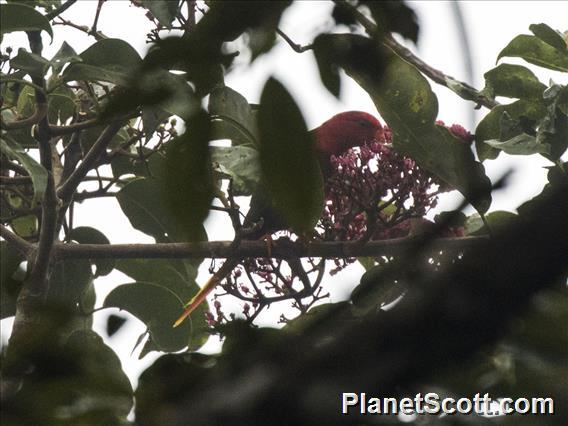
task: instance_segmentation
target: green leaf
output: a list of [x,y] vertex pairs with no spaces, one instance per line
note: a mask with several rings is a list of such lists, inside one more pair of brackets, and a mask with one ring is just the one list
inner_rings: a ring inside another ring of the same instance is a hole
[[367,271],[376,265],[374,258],[370,257],[359,257],[357,259],[363,268]]
[[[163,153],[159,152],[155,152],[144,160],[133,159],[125,155],[118,155],[114,157],[111,163],[112,172],[114,177],[118,178],[124,175],[133,175],[141,177],[158,178],[163,178],[165,175],[165,157]],[[148,155],[150,150],[146,148],[142,148],[142,155]]]
[[167,28],[171,28],[171,25],[177,14],[179,5],[177,0],[142,0],[141,3],[142,7],[148,9],[152,14],[160,23],[162,25]]
[[392,32],[395,32],[416,43],[418,42],[419,29],[418,20],[416,14],[413,9],[408,6],[405,2],[387,1],[380,2],[374,1],[365,1],[363,2],[370,10],[373,18],[377,24],[378,29],[384,34]]
[[82,62],[75,62],[69,65],[63,73],[62,78],[64,82],[71,81],[81,80],[92,81],[103,81],[120,85],[127,85],[130,81],[129,77],[131,72],[139,67],[141,63],[141,59],[136,50],[123,40],[119,39],[105,39],[99,41],[91,46],[79,55]]
[[22,4],[0,4],[0,35],[16,31],[38,31],[45,30],[53,39],[53,32],[48,20],[40,13],[33,8]]
[[281,83],[271,77],[262,91],[258,121],[260,140],[260,163],[263,177],[275,207],[283,216],[288,224],[297,232],[304,232],[313,229],[322,212],[324,199],[322,174],[314,150],[314,141],[307,128],[300,111],[293,99]]
[[[147,325],[152,341],[159,350],[169,352],[178,351],[188,346],[196,347],[196,341],[202,346],[204,336],[202,328],[198,327],[194,329],[193,323],[198,316],[193,314],[190,320],[173,329],[172,325],[179,316],[185,301],[179,298],[174,292],[154,283],[142,282],[131,283],[117,287],[106,297],[103,306],[108,307],[116,307],[127,311],[138,318]],[[199,330],[198,334],[193,333]]]
[[510,155],[530,155],[538,153],[545,154],[550,154],[550,145],[541,143],[538,142],[536,137],[523,133],[505,141],[501,141],[494,139],[486,140],[485,143],[494,148],[501,150]]
[[[246,99],[240,94],[234,90],[226,86],[222,86],[214,89],[210,94],[209,101],[208,110],[213,120],[213,139],[231,139],[235,145],[242,143],[257,145],[258,139],[255,118],[250,105]],[[221,122],[224,126],[215,125]]]
[[58,261],[55,265],[50,280],[50,285],[48,295],[48,299],[52,304],[67,306],[77,304],[92,283],[93,279],[90,262],[85,259],[68,259]]
[[158,107],[154,106],[146,106],[142,108],[142,117],[143,129],[145,136],[146,141],[148,141],[152,138],[154,133],[158,126],[168,119],[171,115],[171,114]]
[[[427,81],[413,66],[393,55],[388,62],[384,73],[378,74],[381,64],[377,64],[372,68],[362,66],[356,61],[345,61],[344,66],[348,74],[353,78],[369,93],[382,117],[386,120],[392,131],[394,149],[414,159],[423,168],[436,175],[450,186],[459,190],[479,212],[486,212],[491,202],[491,183],[480,163],[475,160],[469,146],[451,134],[447,128],[435,124],[438,112],[438,102]],[[367,40],[359,36],[345,35],[332,35],[335,42],[345,50],[350,45],[356,45],[360,55],[367,51],[371,56],[376,48],[371,40]]]
[[53,57],[50,62],[52,66],[54,74],[59,74],[63,68],[67,63],[74,62],[79,62],[83,60],[68,43],[64,41],[61,47],[58,51]]
[[[155,238],[157,242],[181,242],[189,240],[186,230],[173,214],[171,210],[167,207],[163,184],[155,179],[145,178],[133,180],[123,187],[117,195],[117,199],[123,212],[128,218],[131,224],[134,228]],[[201,236],[204,232],[203,227],[201,229]]]
[[218,171],[223,176],[228,176],[232,178],[234,195],[239,196],[246,196],[251,195],[258,186],[260,175],[259,153],[256,149],[241,145],[230,147],[211,147],[211,159],[213,163],[214,170]]
[[[116,262],[117,269],[139,282],[151,283],[171,292],[180,300],[187,301],[200,290],[196,283],[197,269],[202,260],[154,259],[123,259]],[[197,350],[209,337],[205,314],[208,310],[207,303],[202,303],[191,316],[191,328],[186,328],[187,334],[182,343],[186,346],[189,339],[189,350]],[[161,350],[152,339],[145,348],[151,350]],[[179,305],[175,310],[178,317],[181,312]]]
[[16,234],[24,238],[29,238],[37,235],[38,227],[38,221],[36,215],[27,215],[14,218],[10,223],[10,224]]
[[568,147],[568,86],[563,86],[554,84],[546,90],[544,94],[544,99],[547,105],[547,113],[539,124],[536,138],[537,142],[550,147],[550,152],[542,155],[555,163],[564,153]]
[[313,48],[314,54],[318,68],[321,81],[328,91],[337,98],[339,98],[340,92],[341,81],[338,67],[333,62],[333,52],[330,51],[331,45],[327,43],[325,38],[317,37],[314,41]]
[[10,60],[10,66],[13,68],[22,70],[29,74],[32,77],[38,77],[42,78],[46,73],[48,69],[51,64],[50,61],[34,53],[31,53],[22,48],[18,48],[18,54]]
[[[362,310],[363,312],[370,308],[376,309],[393,302],[406,291],[406,287],[397,279],[388,279],[388,275],[385,273],[385,265],[378,264],[369,268],[361,277],[359,286],[354,289],[351,295],[351,299],[356,307]],[[372,291],[361,291],[362,288],[372,288]],[[364,296],[360,296],[363,292]]]
[[568,72],[568,51],[559,51],[539,38],[534,36],[526,35],[521,34],[514,38],[499,54],[497,60],[503,57],[519,57],[530,63],[556,71]]
[[567,51],[567,45],[566,41],[561,33],[553,29],[544,23],[538,24],[531,24],[528,29],[536,36],[543,41],[556,49],[560,51]]
[[131,73],[128,85],[124,90],[113,96],[101,115],[101,120],[134,111],[139,107],[155,107],[180,117],[186,120],[200,110],[200,103],[188,82],[182,77],[161,69],[143,69],[138,71]]
[[213,179],[209,149],[210,129],[209,115],[203,111],[187,120],[187,129],[185,133],[168,143],[166,151],[166,169],[165,184],[163,189],[167,203],[168,212],[181,224],[190,240],[200,240],[202,236],[203,222],[207,216],[213,197]]
[[33,203],[34,205],[43,199],[47,185],[48,174],[44,167],[39,164],[30,156],[29,156],[19,144],[6,134],[0,134],[0,151],[9,158],[13,159],[22,164],[22,165],[30,175],[34,189],[34,194]]
[[73,361],[65,371],[71,372],[63,383],[53,383],[51,388],[58,385],[63,387],[69,398],[68,405],[60,407],[61,412],[66,413],[70,424],[123,424],[133,405],[133,391],[129,380],[122,368],[121,361],[113,350],[105,344],[98,334],[90,330],[80,330],[70,335],[65,345],[64,351]]
[[[546,113],[546,109],[542,103],[537,103],[526,100],[520,100],[507,105],[500,105],[493,108],[481,121],[476,128],[475,139],[477,153],[481,161],[496,158],[500,151],[484,143],[487,140],[497,139],[502,141],[509,139],[522,133],[528,131],[535,126],[537,122],[543,118]],[[502,118],[507,116],[519,124],[515,129],[510,128],[508,134],[502,133]]]
[[35,89],[31,86],[25,86],[20,92],[17,100],[16,109],[18,116],[22,118],[26,118],[32,116],[35,111]]
[[52,125],[57,123],[64,124],[68,119],[72,117],[75,111],[76,103],[75,104],[76,98],[75,93],[68,87],[64,85],[59,86],[48,95],[48,111],[49,121]]
[[19,274],[19,266],[25,259],[19,252],[12,247],[9,247],[7,241],[0,241],[0,319],[14,316],[16,311],[16,302],[23,280],[23,274]]
[[[493,232],[504,230],[518,221],[518,216],[512,212],[504,211],[495,211],[486,215],[485,219],[492,231]],[[479,214],[474,214],[466,218],[464,226],[467,235],[483,235],[489,232],[486,225]]]
[[484,74],[486,85],[484,92],[488,92],[489,97],[493,98],[496,96],[504,96],[513,98],[526,99],[541,100],[546,86],[540,82],[533,72],[523,66],[507,64],[502,64]]
[[[108,239],[103,233],[96,229],[91,227],[79,227],[72,229],[69,238],[81,244],[111,244]],[[90,261],[96,266],[95,277],[103,276],[109,274],[114,268],[114,259],[94,259]]]

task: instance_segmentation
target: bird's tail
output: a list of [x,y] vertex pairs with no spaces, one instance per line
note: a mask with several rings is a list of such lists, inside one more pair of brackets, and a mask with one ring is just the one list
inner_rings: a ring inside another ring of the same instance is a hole
[[205,285],[201,288],[197,294],[185,304],[183,313],[173,324],[174,328],[178,326],[200,305],[217,285],[238,265],[239,261],[240,260],[231,258],[226,260],[219,270],[209,278]]

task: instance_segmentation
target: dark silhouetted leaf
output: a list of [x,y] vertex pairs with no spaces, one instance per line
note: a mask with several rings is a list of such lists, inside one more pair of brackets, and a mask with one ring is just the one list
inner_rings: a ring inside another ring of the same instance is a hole
[[103,39],[94,44],[79,55],[82,61],[70,64],[62,74],[63,81],[81,80],[94,81],[103,81],[120,85],[128,85],[130,74],[138,68],[141,63],[141,59],[135,49],[131,47],[128,43],[120,39]]
[[[180,223],[167,206],[162,183],[154,179],[146,178],[148,179],[137,179],[125,185],[117,194],[117,198],[122,210],[127,217],[134,228],[155,238],[157,242],[180,242],[188,240],[187,230]],[[205,232],[201,228],[201,236]]]
[[[111,244],[108,239],[103,233],[96,229],[91,227],[76,227],[70,233],[70,239],[76,241],[81,244]],[[107,259],[95,259],[90,261],[96,266],[95,277],[103,276],[109,274],[114,268],[114,259],[109,258]]]
[[187,123],[187,129],[185,133],[168,143],[166,154],[166,171],[164,191],[169,212],[175,217],[184,228],[189,239],[198,240],[202,238],[202,224],[208,214],[213,196],[213,181],[209,148],[209,144],[211,128],[208,114],[202,111],[192,117]]
[[99,422],[106,424],[116,424],[119,420],[123,422],[133,406],[132,389],[130,382],[124,372],[119,358],[111,348],[104,344],[102,338],[96,333],[92,331],[77,331],[70,336],[66,344],[65,348],[69,355],[75,357],[80,367],[77,376],[67,384],[67,392],[75,394],[78,399],[73,402],[83,408],[72,414],[78,419],[90,418],[86,424],[93,424]]
[[419,26],[417,21],[417,17],[413,9],[406,5],[404,1],[362,1],[361,3],[368,6],[379,30],[383,34],[387,34],[391,32],[397,33],[417,44],[419,32]]
[[152,138],[155,131],[158,127],[161,124],[170,117],[171,114],[158,107],[154,106],[146,106],[142,108],[142,115],[143,129],[145,136],[146,141],[148,141]]
[[[223,86],[215,89],[210,93],[208,110],[213,120],[213,139],[232,139],[233,145],[246,144],[251,144],[256,145],[258,136],[256,126],[255,118],[250,105],[246,99],[239,93],[227,86]],[[220,120],[223,126],[218,125]]]
[[172,23],[176,16],[179,6],[179,2],[176,0],[142,0],[141,5],[149,10],[152,14],[160,23],[162,25],[167,28],[170,28]]
[[23,4],[0,4],[0,34],[10,33],[16,31],[39,31],[44,30],[53,38],[53,32],[48,20],[40,13],[33,8]]
[[65,65],[71,62],[77,62],[83,60],[68,43],[64,41],[61,47],[51,60],[50,62],[52,66],[53,70],[55,74],[59,74],[62,70]]
[[108,336],[108,337],[112,337],[115,333],[119,331],[126,322],[126,318],[112,314],[107,317],[106,328],[106,332]]
[[322,83],[328,90],[332,94],[339,99],[340,91],[340,80],[339,69],[333,60],[335,53],[331,51],[332,45],[326,42],[326,38],[317,37],[314,42],[313,49]]
[[308,132],[306,125],[299,109],[287,90],[276,80],[272,78],[266,83],[262,93],[258,121],[260,140],[260,160],[262,175],[275,207],[296,232],[309,231],[314,227],[321,214],[323,207],[323,179],[313,148],[314,141]]
[[73,306],[78,303],[89,287],[92,283],[93,279],[90,262],[85,259],[67,259],[56,262],[50,280],[50,286],[48,296],[50,303],[57,305]]

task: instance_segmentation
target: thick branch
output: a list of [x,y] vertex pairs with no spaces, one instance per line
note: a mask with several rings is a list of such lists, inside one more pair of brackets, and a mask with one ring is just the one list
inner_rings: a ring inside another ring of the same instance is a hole
[[[43,299],[47,291],[47,285],[51,255],[51,250],[56,236],[57,204],[54,181],[52,170],[52,149],[50,144],[49,125],[46,115],[38,123],[35,137],[38,141],[40,163],[48,172],[47,187],[41,204],[42,210],[39,240],[37,250],[37,255],[33,264],[30,278],[27,283],[26,288],[22,290],[19,299],[25,299],[27,294]],[[33,83],[44,89],[43,91],[35,90],[36,110],[41,105],[47,105],[47,100],[45,95],[45,80],[41,77],[32,77]],[[39,31],[28,32],[30,48],[33,54],[41,55],[43,47]]]
[[[337,258],[377,256],[392,256],[402,254],[416,245],[416,238],[402,238],[369,242],[362,246],[358,241],[295,243],[285,238],[274,241],[269,253],[266,243],[262,241],[242,241],[238,249],[238,256],[245,257],[271,257],[275,258],[308,257]],[[69,244],[57,243],[54,249],[54,256],[60,259],[145,258],[226,258],[235,256],[235,252],[231,241],[214,241],[212,242],[140,244],[121,244],[111,245],[89,244]],[[429,246],[432,250],[460,250],[487,244],[489,240],[485,237],[462,237],[460,238],[441,238],[433,240]]]

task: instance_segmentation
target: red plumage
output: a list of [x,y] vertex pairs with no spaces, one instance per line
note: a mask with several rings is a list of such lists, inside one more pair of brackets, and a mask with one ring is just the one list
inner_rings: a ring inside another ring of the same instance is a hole
[[[376,138],[379,139],[383,129],[379,121],[370,114],[359,111],[350,111],[337,114],[310,132],[315,138],[314,150],[319,162],[325,180],[331,172],[330,156],[342,154],[350,148],[362,145]],[[260,189],[252,195],[249,211],[244,222],[245,228],[259,222],[262,218],[262,228],[247,236],[246,239],[258,239],[264,235],[273,233],[279,230],[287,228],[284,218],[275,210],[267,195]],[[240,259],[227,259],[221,267],[209,280],[205,285],[186,305],[183,313],[174,324],[174,327],[178,325],[188,316],[204,301],[206,297],[232,270],[238,263]]]

